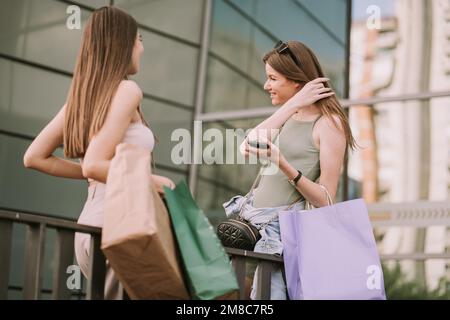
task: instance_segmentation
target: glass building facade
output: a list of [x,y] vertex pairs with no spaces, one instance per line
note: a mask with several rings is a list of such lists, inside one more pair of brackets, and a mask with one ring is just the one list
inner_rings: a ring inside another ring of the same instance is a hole
[[[177,165],[171,161],[171,150],[177,142],[170,139],[174,129],[183,128],[192,131],[194,120],[209,117],[203,128],[229,129],[249,129],[263,118],[256,113],[225,120],[219,115],[224,112],[245,112],[270,106],[270,99],[263,89],[265,75],[262,57],[279,40],[298,40],[307,44],[317,55],[339,98],[348,98],[348,83],[349,31],[351,16],[351,2],[346,0],[187,0],[144,1],[138,0],[97,0],[93,1],[33,0],[1,0],[0,5],[0,207],[72,218],[78,218],[87,195],[87,181],[56,178],[24,168],[22,159],[25,151],[35,136],[56,114],[65,102],[83,30],[71,30],[66,27],[68,5],[77,5],[81,8],[82,26],[94,8],[112,4],[118,6],[135,17],[144,41],[145,52],[141,61],[141,71],[133,78],[145,93],[142,106],[145,117],[159,141],[154,150],[157,174],[165,175],[177,182],[182,179],[189,180],[199,205],[215,225],[224,215],[221,204],[237,193],[246,193],[257,173],[257,166],[231,165]],[[12,287],[20,292],[24,238],[24,229],[17,227],[13,245]],[[45,263],[45,270],[51,272],[51,257],[49,253]],[[54,235],[48,234],[47,239],[51,248]],[[49,287],[49,277],[44,276],[44,288]],[[63,156],[61,147],[55,155]]]

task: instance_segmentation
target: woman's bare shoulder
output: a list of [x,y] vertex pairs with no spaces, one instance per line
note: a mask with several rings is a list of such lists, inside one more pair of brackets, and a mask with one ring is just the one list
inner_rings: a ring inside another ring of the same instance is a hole
[[141,90],[139,86],[135,81],[131,80],[122,80],[120,83],[116,94],[123,93],[131,96],[129,97],[131,98],[135,98],[141,100],[142,100],[143,96],[142,90]]
[[143,94],[137,83],[131,80],[123,80],[119,85],[111,103],[111,108],[110,112],[121,116],[125,114],[129,115],[133,115],[135,113],[143,98]]
[[339,116],[335,114],[331,114],[333,115],[323,115],[317,122],[318,127],[320,132],[334,132],[335,134],[344,133],[344,132],[341,120]]

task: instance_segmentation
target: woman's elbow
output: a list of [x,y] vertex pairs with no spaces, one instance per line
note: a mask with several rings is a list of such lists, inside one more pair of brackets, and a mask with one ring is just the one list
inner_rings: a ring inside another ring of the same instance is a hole
[[92,164],[84,162],[82,166],[82,174],[84,178],[90,178],[92,174],[93,171]]
[[23,163],[24,167],[29,168],[35,168],[36,158],[28,152],[26,152],[23,157]]
[[95,163],[91,162],[88,162],[84,161],[82,167],[82,174],[84,178],[88,178],[95,179],[95,173],[97,172]]

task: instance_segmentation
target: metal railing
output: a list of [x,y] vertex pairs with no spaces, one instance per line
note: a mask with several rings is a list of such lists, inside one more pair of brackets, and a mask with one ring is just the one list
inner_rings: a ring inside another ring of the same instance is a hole
[[[8,298],[11,258],[11,252],[13,236],[13,224],[23,224],[27,226],[25,249],[25,263],[23,295],[23,299],[40,299],[43,290],[42,285],[46,235],[49,228],[56,230],[57,236],[55,241],[52,291],[52,299],[69,299],[74,293],[67,287],[67,267],[73,264],[74,252],[74,238],[76,232],[86,233],[91,235],[89,274],[87,281],[86,299],[104,299],[104,289],[106,269],[106,261],[101,248],[101,228],[94,227],[77,224],[75,220],[67,218],[60,218],[34,213],[19,212],[0,208],[0,300]],[[247,299],[245,282],[247,266],[250,260],[256,260],[261,268],[257,278],[258,285],[257,299],[270,299],[270,280],[274,264],[283,264],[282,258],[275,256],[228,248],[227,252],[231,257],[240,288],[238,299]]]
[[[375,228],[380,227],[409,226],[417,228],[424,228],[437,225],[441,226],[450,227],[450,201],[415,201],[417,202],[397,203],[376,203],[368,205],[372,226]],[[404,253],[382,254],[380,256],[381,260],[409,260],[420,261],[438,259],[450,259],[450,253],[447,249],[447,252],[435,253],[416,252],[410,253]]]
[[27,228],[25,248],[23,299],[40,299],[42,291],[43,267],[45,248],[45,240],[48,229],[55,229],[57,234],[54,252],[54,266],[52,282],[52,299],[69,299],[72,294],[67,285],[67,267],[73,264],[74,252],[74,237],[76,232],[86,233],[91,235],[89,271],[90,276],[87,281],[86,299],[103,299],[106,268],[106,260],[100,248],[101,240],[101,228],[81,225],[69,219],[51,217],[43,215],[20,212],[10,210],[0,209],[0,300],[7,299],[8,295],[13,231],[13,223],[25,224]]
[[246,292],[246,271],[249,260],[254,260],[258,263],[259,271],[258,270],[256,298],[258,300],[269,300],[271,296],[271,276],[274,266],[284,269],[283,259],[281,256],[258,253],[255,252],[231,248],[226,248],[226,252],[230,255],[240,289],[239,292],[239,299],[243,300],[248,298]]
[[[86,299],[103,299],[106,268],[105,258],[100,248],[101,242],[101,228],[77,224],[74,219],[55,217],[34,213],[20,212],[0,208],[0,300],[7,299],[8,295],[13,233],[13,224],[21,224],[27,226],[25,249],[25,261],[23,299],[40,299],[42,290],[43,266],[46,234],[48,229],[55,229],[57,234],[55,242],[53,278],[51,291],[53,299],[69,299],[74,293],[67,287],[67,266],[72,265],[74,256],[74,237],[76,232],[86,233],[91,235],[89,271],[90,276],[87,280]],[[450,226],[450,202],[417,202],[419,203],[387,204],[372,204],[368,206],[373,226],[411,225],[417,227],[423,227],[433,225],[441,225]],[[258,264],[259,270],[257,279],[258,287],[256,294],[257,299],[270,299],[271,291],[271,275],[274,268],[283,268],[283,260],[282,256],[265,254],[231,248],[226,248],[226,252],[231,258],[239,286],[239,292],[238,299],[248,299],[246,284],[248,267],[253,261]],[[380,254],[381,260],[411,260],[450,259],[450,253],[426,253],[420,252],[407,254]]]

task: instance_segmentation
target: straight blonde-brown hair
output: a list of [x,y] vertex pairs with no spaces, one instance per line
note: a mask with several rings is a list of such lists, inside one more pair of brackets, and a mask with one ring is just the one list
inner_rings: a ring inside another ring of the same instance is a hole
[[[319,62],[313,51],[304,44],[298,41],[288,41],[287,44],[291,53],[296,57],[297,64],[289,54],[282,53],[278,53],[276,49],[273,49],[264,55],[263,62],[268,64],[274,69],[290,80],[303,85],[312,80],[319,77],[325,77]],[[347,148],[355,149],[357,144],[352,134],[348,119],[335,95],[320,100],[315,103],[322,114],[330,118],[336,127],[339,128],[332,115],[336,115],[339,119],[346,138]],[[324,87],[330,87],[329,82],[324,82]]]
[[[121,81],[126,79],[131,63],[133,49],[137,35],[137,24],[134,18],[118,8],[110,6],[97,9],[93,12],[86,23],[79,51],[67,100],[64,129],[64,155],[69,158],[79,158],[84,157],[89,141],[101,128],[104,122],[114,95]],[[147,124],[143,118],[139,107],[139,113],[145,124]]]

